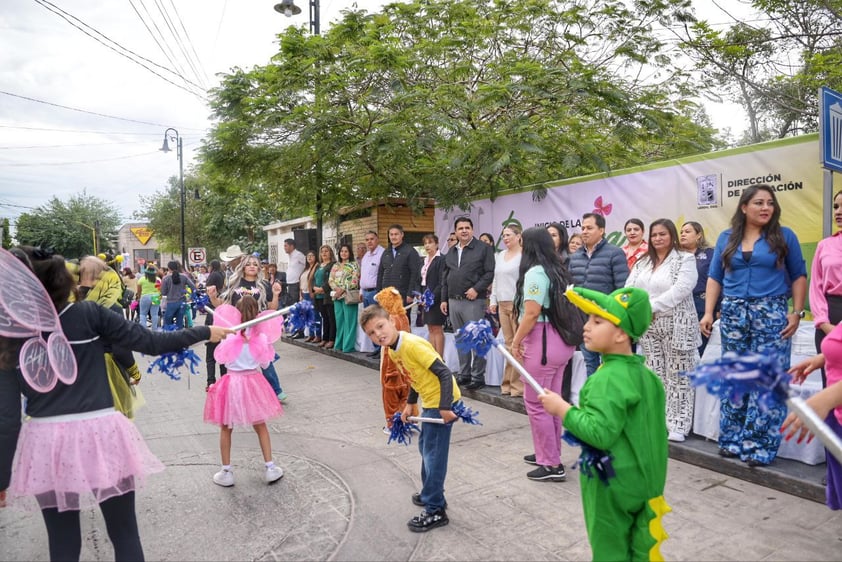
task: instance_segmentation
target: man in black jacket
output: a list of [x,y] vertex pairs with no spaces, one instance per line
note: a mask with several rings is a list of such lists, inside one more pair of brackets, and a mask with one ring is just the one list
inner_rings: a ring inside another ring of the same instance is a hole
[[[481,242],[473,236],[473,223],[469,217],[458,217],[455,222],[455,229],[458,242],[450,248],[445,257],[445,270],[443,274],[441,310],[445,315],[449,315],[453,329],[458,330],[469,322],[479,320],[484,317],[487,304],[486,300],[488,289],[493,280],[495,264],[494,252],[491,246]],[[460,370],[456,382],[468,389],[479,389],[485,385],[486,359],[471,352],[459,354]]]
[[400,224],[394,224],[389,227],[388,233],[390,245],[383,253],[379,264],[377,290],[392,286],[399,291],[405,303],[409,304],[413,302],[412,291],[420,292],[420,281],[421,257],[414,247],[404,243],[404,230]]

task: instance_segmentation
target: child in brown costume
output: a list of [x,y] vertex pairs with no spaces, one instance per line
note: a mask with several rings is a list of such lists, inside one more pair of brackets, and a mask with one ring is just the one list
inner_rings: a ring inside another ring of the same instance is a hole
[[[380,371],[382,392],[382,398],[386,422],[383,433],[389,433],[392,423],[391,419],[396,412],[402,412],[407,403],[410,387],[410,381],[397,367],[389,357],[387,353],[381,353]],[[387,287],[377,293],[374,298],[379,303],[381,307],[388,311],[392,320],[399,331],[411,332],[409,319],[406,313],[400,293],[393,287]],[[413,415],[418,415],[417,405],[413,405]]]

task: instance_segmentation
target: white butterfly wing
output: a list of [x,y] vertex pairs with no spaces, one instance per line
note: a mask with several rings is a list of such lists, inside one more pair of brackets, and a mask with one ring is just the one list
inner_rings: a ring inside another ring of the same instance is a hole
[[77,364],[71,346],[62,332],[54,332],[49,337],[47,341],[47,349],[50,363],[58,379],[65,384],[69,385],[75,382],[77,375]]
[[40,338],[33,338],[24,343],[21,349],[20,356],[20,368],[24,378],[29,386],[38,392],[44,393],[48,392],[54,388],[58,379],[50,363],[48,348],[47,344]]
[[31,331],[45,331],[50,332],[60,330],[58,315],[46,290],[36,276],[13,255],[8,251],[0,249],[0,308],[7,319],[6,323],[22,326]]

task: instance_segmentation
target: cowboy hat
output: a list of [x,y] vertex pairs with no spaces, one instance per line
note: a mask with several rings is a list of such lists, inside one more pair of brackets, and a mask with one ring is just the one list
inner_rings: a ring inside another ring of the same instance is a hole
[[241,249],[238,245],[230,245],[225,251],[220,253],[220,259],[224,262],[229,262],[246,255]]

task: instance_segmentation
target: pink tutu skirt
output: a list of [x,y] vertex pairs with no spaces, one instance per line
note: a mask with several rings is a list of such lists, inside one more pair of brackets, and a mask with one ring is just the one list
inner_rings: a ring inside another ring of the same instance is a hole
[[268,382],[260,371],[229,371],[208,389],[204,411],[204,421],[222,426],[248,426],[263,423],[284,413],[282,407]]
[[21,501],[25,497],[34,497],[37,501],[37,508],[56,508],[60,511],[79,510],[93,507],[105,500],[140,488],[149,474],[164,471],[164,466],[151,452],[137,429],[125,416],[113,409],[106,409],[92,412],[32,419],[23,425],[19,438],[9,491],[10,502],[28,507],[36,507],[34,503]]

